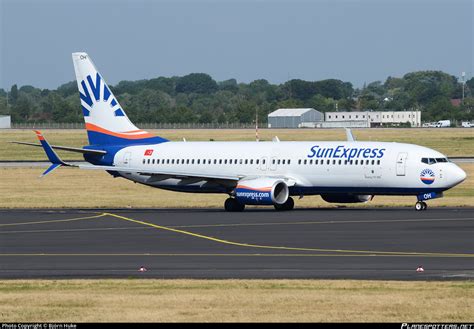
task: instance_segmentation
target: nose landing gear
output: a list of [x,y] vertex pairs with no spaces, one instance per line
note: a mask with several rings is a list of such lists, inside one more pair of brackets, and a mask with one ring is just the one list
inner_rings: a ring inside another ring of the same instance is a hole
[[418,211],[422,211],[427,209],[427,205],[426,202],[422,201],[418,201],[415,205],[415,210]]

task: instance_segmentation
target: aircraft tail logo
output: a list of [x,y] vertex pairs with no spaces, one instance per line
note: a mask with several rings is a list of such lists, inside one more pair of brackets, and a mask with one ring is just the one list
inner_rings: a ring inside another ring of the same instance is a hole
[[90,145],[115,145],[148,144],[159,143],[167,141],[160,137],[156,137],[149,133],[136,127],[129,119],[123,109],[98,71],[87,53],[80,52],[72,54],[75,71],[79,92],[82,110],[89,139]]

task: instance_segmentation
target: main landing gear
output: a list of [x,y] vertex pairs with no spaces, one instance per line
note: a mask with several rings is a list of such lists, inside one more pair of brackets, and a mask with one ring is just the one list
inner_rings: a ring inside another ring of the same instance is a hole
[[227,198],[224,205],[225,210],[229,212],[242,212],[245,208],[245,204],[242,204],[238,202],[235,198]]
[[420,201],[418,201],[415,205],[415,210],[418,211],[422,211],[427,209],[427,205],[426,202]]
[[293,198],[289,197],[285,203],[281,204],[274,204],[275,209],[278,211],[284,211],[293,210],[294,206],[294,202]]

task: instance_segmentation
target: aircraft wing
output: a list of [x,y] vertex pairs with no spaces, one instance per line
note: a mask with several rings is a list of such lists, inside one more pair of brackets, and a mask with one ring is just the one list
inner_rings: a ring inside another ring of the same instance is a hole
[[170,170],[160,170],[139,168],[116,166],[107,166],[85,165],[66,164],[67,166],[76,167],[81,168],[79,169],[98,170],[113,171],[131,173],[136,173],[141,175],[160,176],[168,176],[171,178],[201,178],[204,180],[225,180],[238,181],[243,177],[235,176],[229,176],[223,175],[195,173],[189,172],[185,172]]
[[[52,165],[40,176],[42,177],[48,174],[54,170],[62,166],[75,167],[88,170],[98,170],[119,172],[128,173],[136,173],[140,175],[153,176],[162,176],[169,178],[187,179],[188,178],[208,181],[212,180],[229,181],[227,182],[237,184],[238,181],[242,179],[256,178],[258,177],[235,176],[212,174],[195,173],[186,171],[166,170],[156,168],[137,168],[122,166],[109,166],[91,165],[73,164],[65,162],[61,159],[53,149],[53,148],[46,140],[39,131],[35,131],[48,158]],[[265,177],[279,178],[283,179],[287,182],[288,186],[293,186],[297,183],[295,179],[289,177],[277,176],[270,176]]]

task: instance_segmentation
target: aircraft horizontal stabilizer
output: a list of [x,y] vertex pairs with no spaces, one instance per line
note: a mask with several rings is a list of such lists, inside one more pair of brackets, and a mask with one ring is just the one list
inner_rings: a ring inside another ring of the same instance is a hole
[[[107,153],[106,151],[102,150],[87,149],[83,148],[79,148],[63,146],[51,145],[51,149],[55,149],[67,151],[80,153],[84,154],[103,155]],[[15,141],[11,141],[11,143],[39,147],[43,147],[43,145],[41,144],[32,143]]]

